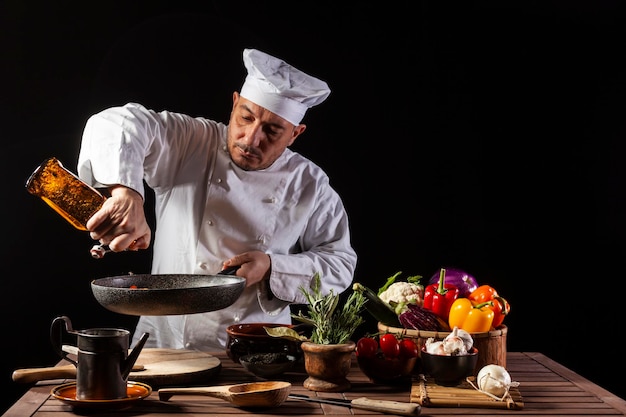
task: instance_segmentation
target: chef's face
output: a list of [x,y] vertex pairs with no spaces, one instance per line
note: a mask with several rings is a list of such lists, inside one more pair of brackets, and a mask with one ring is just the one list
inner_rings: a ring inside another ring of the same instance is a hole
[[271,166],[287,147],[291,145],[300,134],[305,130],[306,126],[302,124],[295,126],[283,118],[256,104],[242,97],[236,91],[233,95],[233,107],[231,112],[228,133],[228,147],[230,155],[235,164],[245,170],[260,170]]

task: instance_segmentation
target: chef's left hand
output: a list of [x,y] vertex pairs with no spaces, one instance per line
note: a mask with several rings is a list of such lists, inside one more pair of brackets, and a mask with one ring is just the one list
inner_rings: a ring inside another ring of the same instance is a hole
[[240,266],[235,275],[246,278],[246,286],[250,286],[269,278],[271,263],[270,256],[262,251],[250,251],[235,256],[227,260],[223,264],[223,269],[229,268],[235,266]]

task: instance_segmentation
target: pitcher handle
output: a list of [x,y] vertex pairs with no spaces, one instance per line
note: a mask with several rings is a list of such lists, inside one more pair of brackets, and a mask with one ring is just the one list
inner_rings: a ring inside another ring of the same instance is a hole
[[[63,322],[65,325],[65,332],[75,334],[77,333],[73,330],[71,320],[66,316],[57,316],[52,322],[50,329],[50,339],[54,350],[60,357],[77,366],[78,362],[67,356],[70,353],[63,349],[62,336],[62,329],[59,325]],[[55,330],[59,327],[58,331]]]

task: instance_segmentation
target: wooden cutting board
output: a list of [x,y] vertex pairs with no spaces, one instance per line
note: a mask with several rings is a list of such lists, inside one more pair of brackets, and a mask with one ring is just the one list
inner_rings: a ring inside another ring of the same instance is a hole
[[180,385],[189,385],[206,384],[221,371],[221,360],[207,353],[193,350],[179,349],[149,348],[144,348],[140,353],[136,363],[144,366],[143,370],[130,372],[128,381],[143,382],[153,387]]
[[[207,353],[193,350],[153,348],[144,348],[135,362],[134,368],[138,368],[142,370],[131,371],[128,377],[129,381],[145,383],[154,387],[159,387],[183,385],[187,386],[194,385],[202,385],[210,383],[211,379],[221,371],[221,360]],[[13,380],[22,383],[31,383],[39,381],[58,379],[76,379],[76,366],[67,361],[67,365],[59,365],[52,367],[29,368],[15,370],[13,374]],[[67,357],[76,361],[77,355],[72,353]]]

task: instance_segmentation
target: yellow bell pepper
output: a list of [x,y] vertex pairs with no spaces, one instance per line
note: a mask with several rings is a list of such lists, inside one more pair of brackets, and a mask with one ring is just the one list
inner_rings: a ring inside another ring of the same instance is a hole
[[494,317],[494,311],[489,307],[492,305],[491,301],[481,303],[477,303],[467,298],[457,298],[451,306],[448,321],[451,329],[457,327],[471,333],[488,332],[491,328]]

